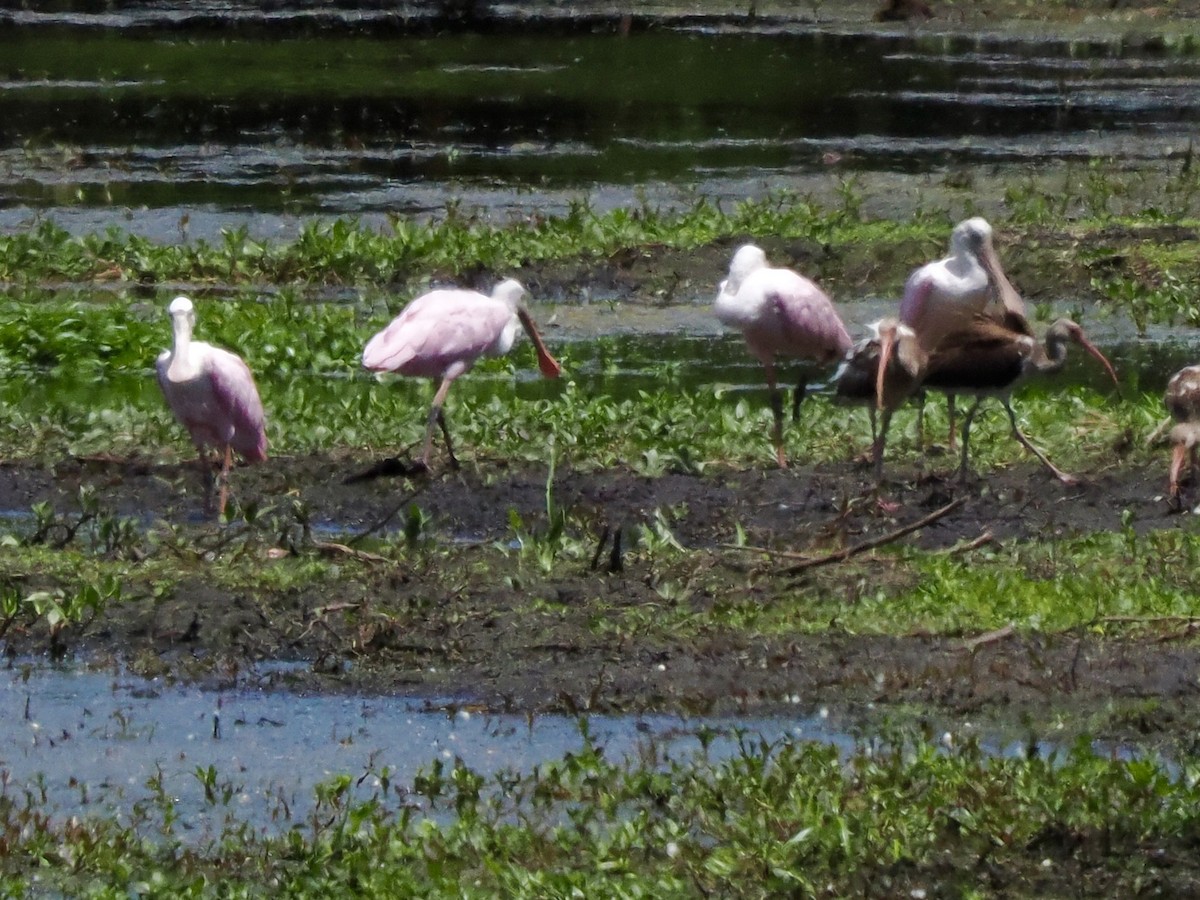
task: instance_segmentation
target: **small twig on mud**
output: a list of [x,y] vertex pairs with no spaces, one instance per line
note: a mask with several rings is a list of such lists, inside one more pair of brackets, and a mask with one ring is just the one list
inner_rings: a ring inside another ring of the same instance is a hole
[[313,548],[321,551],[344,554],[361,561],[387,563],[392,562],[387,557],[356,549],[341,543],[314,540],[310,542]]
[[872,549],[885,545],[927,526],[940,519],[962,506],[966,501],[967,497],[959,497],[939,509],[916,521],[879,537],[865,541],[823,556],[804,560],[784,570],[784,574],[793,574],[808,569],[838,562]]
[[312,617],[307,626],[291,643],[293,647],[304,639],[318,624],[327,625],[324,621],[325,616],[333,612],[357,609],[363,606],[363,602],[340,602],[313,609]]
[[986,545],[991,544],[996,542],[994,535],[989,529],[980,534],[978,537],[970,541],[961,541],[951,547],[938,551],[939,554],[944,555],[951,556],[970,551]]
[[385,526],[403,509],[417,497],[426,491],[430,483],[428,481],[409,493],[386,515],[363,531],[351,537],[346,541],[346,545],[353,545]]
[[1008,638],[1016,634],[1014,625],[1010,623],[1002,627],[967,640],[963,643],[966,649],[973,651],[982,646],[998,642]]

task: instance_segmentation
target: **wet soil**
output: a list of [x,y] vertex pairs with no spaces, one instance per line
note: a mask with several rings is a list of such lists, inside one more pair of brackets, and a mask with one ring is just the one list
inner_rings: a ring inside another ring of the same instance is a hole
[[[69,459],[48,467],[13,463],[0,468],[0,507],[14,510],[47,500],[69,518],[81,485],[94,487],[102,509],[184,529],[198,554],[270,567],[289,554],[322,559],[344,572],[305,583],[232,582],[181,556],[182,574],[170,588],[132,578],[124,599],[93,620],[55,635],[14,629],[7,635],[10,654],[43,652],[50,647],[100,660],[121,656],[138,671],[221,686],[256,684],[313,690],[405,693],[516,711],[776,712],[825,706],[848,710],[913,711],[936,720],[965,718],[1032,733],[1066,710],[1076,725],[1119,740],[1191,741],[1200,652],[1185,625],[1145,638],[1102,639],[1086,633],[976,635],[858,635],[841,629],[760,637],[717,626],[678,637],[652,623],[685,605],[700,614],[730,600],[768,605],[784,597],[834,594],[853,604],[862,592],[896,579],[887,561],[868,554],[800,572],[790,559],[728,548],[740,525],[750,545],[816,556],[887,535],[961,497],[963,504],[900,542],[955,553],[982,536],[1037,541],[1122,528],[1123,516],[1141,529],[1194,528],[1193,516],[1172,514],[1161,499],[1163,472],[1113,466],[1091,473],[1086,484],[1067,488],[1026,462],[960,486],[945,459],[900,462],[888,493],[896,509],[877,506],[866,472],[857,465],[643,477],[624,470],[555,472],[554,495],[583,551],[544,570],[514,550],[513,512],[526,535],[545,533],[546,470],[509,468],[500,460],[478,459],[456,472],[353,480],[380,461],[347,455],[281,458],[235,472],[238,495],[280,511],[301,500],[316,538],[285,516],[258,530],[202,524],[196,468],[145,460]],[[665,568],[637,547],[638,527],[652,524],[663,510],[676,539],[690,551]],[[431,544],[407,548],[398,531],[413,503],[425,513]],[[381,558],[360,560],[353,535],[371,531]],[[299,661],[284,674],[255,674],[265,660]],[[668,595],[658,589],[669,580],[687,586]],[[131,554],[170,552],[167,542]],[[323,522],[338,536],[321,541]]]

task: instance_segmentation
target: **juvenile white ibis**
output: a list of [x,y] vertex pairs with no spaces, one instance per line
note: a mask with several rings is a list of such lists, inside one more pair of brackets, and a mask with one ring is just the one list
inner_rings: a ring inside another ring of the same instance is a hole
[[490,296],[464,289],[438,289],[417,297],[385,328],[371,338],[362,354],[362,366],[373,371],[389,371],[408,376],[428,377],[440,380],[428,416],[421,468],[428,469],[435,423],[440,426],[452,466],[458,467],[443,410],[444,401],[453,381],[467,372],[482,355],[500,356],[512,349],[518,321],[533,342],[542,376],[559,377],[561,366],[548,352],[523,301],[525,291],[520,283],[510,278],[497,284]]
[[160,387],[177,420],[186,428],[197,450],[207,492],[212,491],[206,449],[214,446],[221,454],[219,514],[223,515],[227,502],[229,473],[234,449],[249,463],[263,461],[268,457],[264,410],[250,369],[239,356],[210,344],[191,340],[196,320],[194,305],[189,298],[181,296],[175,298],[168,307],[173,329],[173,348],[157,357],[156,368]]
[[1044,454],[1029,442],[1018,426],[1011,404],[1011,392],[1032,375],[1057,373],[1065,366],[1068,342],[1077,343],[1101,363],[1116,385],[1117,377],[1110,363],[1086,337],[1078,324],[1066,318],[1059,319],[1048,329],[1042,345],[1023,330],[1014,330],[987,318],[980,318],[968,329],[947,335],[942,345],[930,353],[922,386],[959,394],[971,394],[976,398],[963,423],[960,480],[966,480],[969,455],[970,426],[982,400],[989,396],[998,397],[1007,412],[1014,437],[1031,452],[1061,481],[1067,484],[1078,484],[1078,479],[1055,467]]
[[[776,358],[780,356],[831,364],[844,356],[853,346],[847,330],[828,296],[812,281],[788,269],[769,267],[763,250],[751,243],[740,248],[733,257],[727,279],[721,282],[715,304],[715,314],[723,324],[740,330],[752,355],[762,363],[766,375],[774,419],[773,440],[779,467],[787,467],[782,435],[783,401],[776,380]],[[806,389],[806,380],[801,375],[793,402],[793,420],[797,417]]]
[[[883,459],[887,435],[893,413],[918,387],[928,358],[912,330],[893,316],[871,324],[872,335],[855,344],[833,377],[836,400],[868,405],[873,440],[872,451],[874,475],[877,482],[882,480]],[[876,430],[877,406],[882,418]],[[880,362],[884,355],[889,361],[881,367]]]
[[1197,446],[1200,441],[1200,364],[1186,367],[1175,374],[1168,383],[1164,399],[1172,420],[1176,423],[1170,433],[1170,440],[1174,444],[1169,477],[1169,493],[1172,504],[1178,504],[1180,499],[1180,480],[1185,461],[1189,462],[1189,469],[1194,477],[1197,464]]
[[[986,219],[975,217],[959,222],[951,232],[950,256],[917,268],[907,280],[899,314],[900,321],[915,331],[922,347],[927,353],[941,345],[947,335],[971,327],[976,317],[986,311],[994,293],[1003,308],[998,318],[1013,316],[1024,319],[1024,303],[1005,275],[993,242],[993,231]],[[950,448],[954,446],[955,414],[954,393],[947,393]]]

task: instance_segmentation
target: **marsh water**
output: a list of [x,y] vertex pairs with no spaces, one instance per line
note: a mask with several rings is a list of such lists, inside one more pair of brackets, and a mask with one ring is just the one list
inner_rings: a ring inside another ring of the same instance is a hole
[[908,204],[936,203],[938,181],[1056,170],[1105,158],[1133,168],[1178,165],[1188,154],[1200,105],[1200,59],[1189,42],[1132,42],[1119,34],[1070,39],[955,31],[936,23],[919,30],[797,22],[784,26],[699,18],[622,35],[611,30],[499,28],[490,33],[402,32],[402,22],[363,8],[314,26],[311,15],[247,21],[231,3],[223,16],[160,3],[97,14],[86,4],[61,4],[50,14],[0,10],[0,163],[0,229],[20,228],[44,216],[75,232],[117,227],[166,241],[218,237],[222,229],[244,227],[259,237],[287,237],[313,216],[350,216],[383,226],[391,216],[441,217],[448,209],[499,218],[557,213],[582,200],[599,210],[628,205],[681,206],[701,198],[730,202],[783,189],[835,196],[853,176],[869,175]]
[[[105,671],[26,664],[13,667],[0,678],[0,716],[7,725],[0,734],[0,788],[16,803],[26,787],[47,798],[42,811],[60,815],[89,814],[130,817],[136,803],[150,808],[160,786],[195,842],[217,837],[226,818],[269,832],[302,826],[313,811],[317,787],[345,773],[355,778],[354,797],[378,796],[385,805],[422,802],[420,796],[403,796],[420,771],[460,762],[488,778],[500,772],[525,773],[579,751],[584,743],[580,720],[570,716],[481,713],[464,698],[413,698],[299,693],[245,686],[203,689]],[[659,764],[700,756],[719,761],[737,750],[741,734],[769,741],[800,738],[826,741],[848,750],[856,740],[826,715],[799,713],[795,717],[687,718],[669,715],[591,716],[586,719],[587,737],[611,762],[626,758]]]

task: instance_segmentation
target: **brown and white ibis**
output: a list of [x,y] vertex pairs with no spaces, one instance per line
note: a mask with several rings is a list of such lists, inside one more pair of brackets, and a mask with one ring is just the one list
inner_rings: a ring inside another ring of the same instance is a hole
[[999,399],[1007,412],[1014,437],[1031,452],[1062,482],[1075,485],[1079,479],[1060,470],[1026,438],[1019,428],[1011,404],[1011,392],[1032,375],[1057,373],[1065,366],[1068,342],[1075,342],[1100,362],[1116,384],[1117,377],[1109,361],[1086,337],[1081,327],[1070,319],[1062,318],[1053,323],[1040,344],[1029,334],[1005,326],[987,318],[981,318],[968,328],[946,336],[942,344],[929,354],[922,386],[956,394],[970,394],[976,398],[963,423],[960,479],[965,481],[968,467],[970,426],[982,400],[991,395]]
[[[928,358],[912,330],[892,316],[869,325],[872,334],[854,345],[833,377],[836,401],[866,405],[869,410],[872,434],[872,456],[874,475],[877,482],[882,480],[883,459],[888,430],[893,413],[918,387]],[[884,366],[879,365],[883,356],[889,360]],[[877,430],[877,407],[881,421]]]
[[1194,479],[1197,463],[1197,447],[1200,442],[1200,365],[1192,365],[1180,370],[1169,381],[1163,398],[1171,417],[1166,424],[1175,423],[1170,432],[1170,441],[1174,444],[1169,476],[1169,493],[1172,504],[1178,504],[1180,499],[1180,482],[1185,460],[1189,465],[1189,470]]

